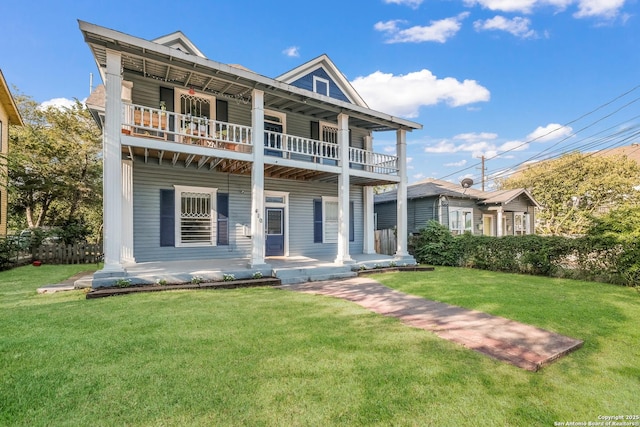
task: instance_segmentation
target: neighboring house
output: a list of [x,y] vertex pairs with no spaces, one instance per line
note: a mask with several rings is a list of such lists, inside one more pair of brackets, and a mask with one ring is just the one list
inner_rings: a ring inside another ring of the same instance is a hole
[[[213,259],[245,259],[250,267],[267,265],[269,256],[331,257],[338,264],[352,263],[351,255],[374,253],[373,186],[398,183],[401,193],[406,190],[406,132],[422,128],[420,124],[371,110],[325,54],[274,79],[262,76],[237,65],[229,65],[209,60],[180,32],[149,41],[81,21],[79,27],[93,54],[104,83],[87,101],[87,105],[104,129],[104,269],[99,275],[115,277],[130,263],[153,261]],[[398,156],[372,152],[373,132],[391,131],[396,134]],[[395,258],[411,259],[406,250],[406,238],[399,241]],[[399,211],[397,227],[406,231],[406,210]]]
[[6,165],[6,157],[9,151],[9,125],[23,125],[22,119],[19,112],[16,104],[10,92],[2,71],[0,69],[0,236],[6,236],[7,232],[8,198],[7,186],[8,180]]
[[[540,207],[527,190],[519,189],[485,192],[470,188],[464,188],[460,185],[436,179],[427,179],[408,186],[407,191],[408,229],[409,233],[417,233],[432,219],[447,227],[455,234],[467,232],[492,236],[534,234],[535,208]],[[375,195],[375,215],[376,229],[386,229],[395,227],[396,190]]]

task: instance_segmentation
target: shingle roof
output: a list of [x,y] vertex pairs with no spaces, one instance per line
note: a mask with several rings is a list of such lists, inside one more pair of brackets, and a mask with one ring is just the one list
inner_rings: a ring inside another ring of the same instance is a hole
[[[430,197],[443,196],[476,200],[481,204],[507,204],[522,194],[524,194],[531,200],[534,205],[539,205],[526,189],[519,189],[485,192],[471,188],[464,188],[458,184],[431,178],[429,178],[407,186],[407,200]],[[381,203],[395,201],[397,197],[397,190],[387,192],[375,195],[375,203]]]

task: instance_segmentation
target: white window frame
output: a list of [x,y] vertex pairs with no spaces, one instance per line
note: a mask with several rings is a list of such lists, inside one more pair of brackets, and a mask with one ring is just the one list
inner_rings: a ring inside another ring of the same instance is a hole
[[[282,126],[282,132],[284,135],[287,131],[286,120],[286,113],[279,112],[274,110],[264,109],[264,122],[268,123],[277,124]],[[280,121],[276,121],[268,119],[267,116],[277,117]]]
[[[530,234],[528,216],[529,216],[527,212],[513,212],[514,230],[514,235],[523,235]],[[517,221],[516,217],[521,217],[521,227],[520,230],[517,226],[518,221]]]
[[[174,185],[175,197],[175,247],[202,247],[217,246],[217,188]],[[192,243],[186,243],[182,241],[181,225],[182,213],[182,193],[187,192],[210,194],[211,199],[210,208],[210,231],[209,241],[196,242]]]
[[[453,208],[449,207],[449,228],[452,233],[457,234],[462,234],[468,231],[473,233],[473,208],[463,208],[457,207]],[[452,217],[454,213],[461,215],[464,223],[461,228],[456,226],[460,224],[456,224],[455,228],[452,221]],[[470,227],[466,228],[465,214],[469,214],[471,216],[471,220]]]
[[[284,256],[289,256],[289,225],[290,227],[289,218],[289,192],[265,190],[264,192],[265,202],[265,208],[273,207],[284,208],[284,215],[283,232],[285,233],[284,244]],[[282,198],[282,203],[270,201],[266,200],[271,197],[276,198]]]
[[[319,121],[319,140],[323,142],[328,142],[333,143],[337,145],[338,143],[338,133],[339,131],[338,124],[324,121]],[[325,137],[324,139],[325,134],[323,132],[323,128],[328,128],[332,130],[332,132],[335,128],[335,141],[328,141]]]
[[[323,243],[338,243],[339,225],[339,209],[340,211],[339,201],[338,197],[328,196],[322,196],[322,219],[323,231],[322,235],[323,239]],[[338,207],[338,217],[335,222],[337,227],[335,236],[327,236],[327,226],[326,228],[327,221],[326,216],[327,212],[326,203],[335,203]]]
[[[330,81],[321,77],[317,76],[313,76],[313,92],[318,93],[322,95],[329,96],[330,90]],[[326,93],[319,92],[318,89],[317,84],[318,82],[322,83],[326,85]]]

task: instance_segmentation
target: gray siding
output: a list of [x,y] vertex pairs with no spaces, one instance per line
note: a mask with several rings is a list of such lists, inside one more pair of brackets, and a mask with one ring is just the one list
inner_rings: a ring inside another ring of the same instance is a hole
[[[224,259],[249,257],[251,249],[251,238],[244,235],[244,226],[250,227],[251,195],[250,177],[217,173],[207,170],[198,170],[194,167],[185,168],[168,165],[146,164],[140,160],[136,160],[133,165],[134,173],[134,255],[137,262],[215,258]],[[185,185],[217,188],[219,193],[229,193],[229,245],[209,247],[160,247],[160,189],[172,189],[174,185]],[[313,228],[313,200],[326,196],[337,196],[337,185],[314,182],[295,182],[283,180],[265,179],[265,190],[289,192],[289,255],[336,257],[337,244],[314,243]],[[350,243],[350,253],[355,254],[363,253],[363,222],[362,187],[352,186],[350,190],[350,198],[354,203],[354,227],[355,241]]]
[[397,206],[395,200],[390,202],[380,203],[374,205],[374,212],[377,217],[377,229],[380,230],[385,229],[389,229],[393,228],[397,226]]
[[[132,96],[132,102],[135,104],[147,106],[153,108],[160,108],[160,91],[158,83],[152,80],[143,78],[139,76],[129,73],[125,73],[122,79],[134,82],[133,83]],[[165,87],[172,87],[168,83]]]
[[438,197],[430,197],[426,198],[413,199],[408,202],[408,229],[410,233],[416,233],[425,227],[430,220],[438,220],[438,215],[439,211],[438,204]]
[[246,105],[224,97],[221,97],[218,99],[223,100],[228,102],[228,115],[229,123],[232,123],[247,126],[251,126],[251,105]]
[[505,210],[517,212],[527,212],[531,202],[529,201],[528,197],[524,196],[525,195],[521,195],[503,207]]

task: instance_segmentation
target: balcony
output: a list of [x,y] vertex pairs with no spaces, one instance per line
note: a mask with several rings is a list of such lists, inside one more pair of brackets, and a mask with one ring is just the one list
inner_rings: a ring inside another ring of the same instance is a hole
[[[228,152],[253,153],[252,127],[199,117],[131,104],[124,104],[122,119],[122,134],[167,142],[166,151],[177,151],[170,146],[176,143],[188,146],[195,146],[216,149],[218,154]],[[305,163],[333,166],[341,165],[339,144],[264,130],[264,144],[265,164],[278,163],[281,158],[301,163],[303,169]],[[389,175],[397,175],[398,171],[397,157],[365,150],[349,146],[348,162],[353,174],[363,173]]]

